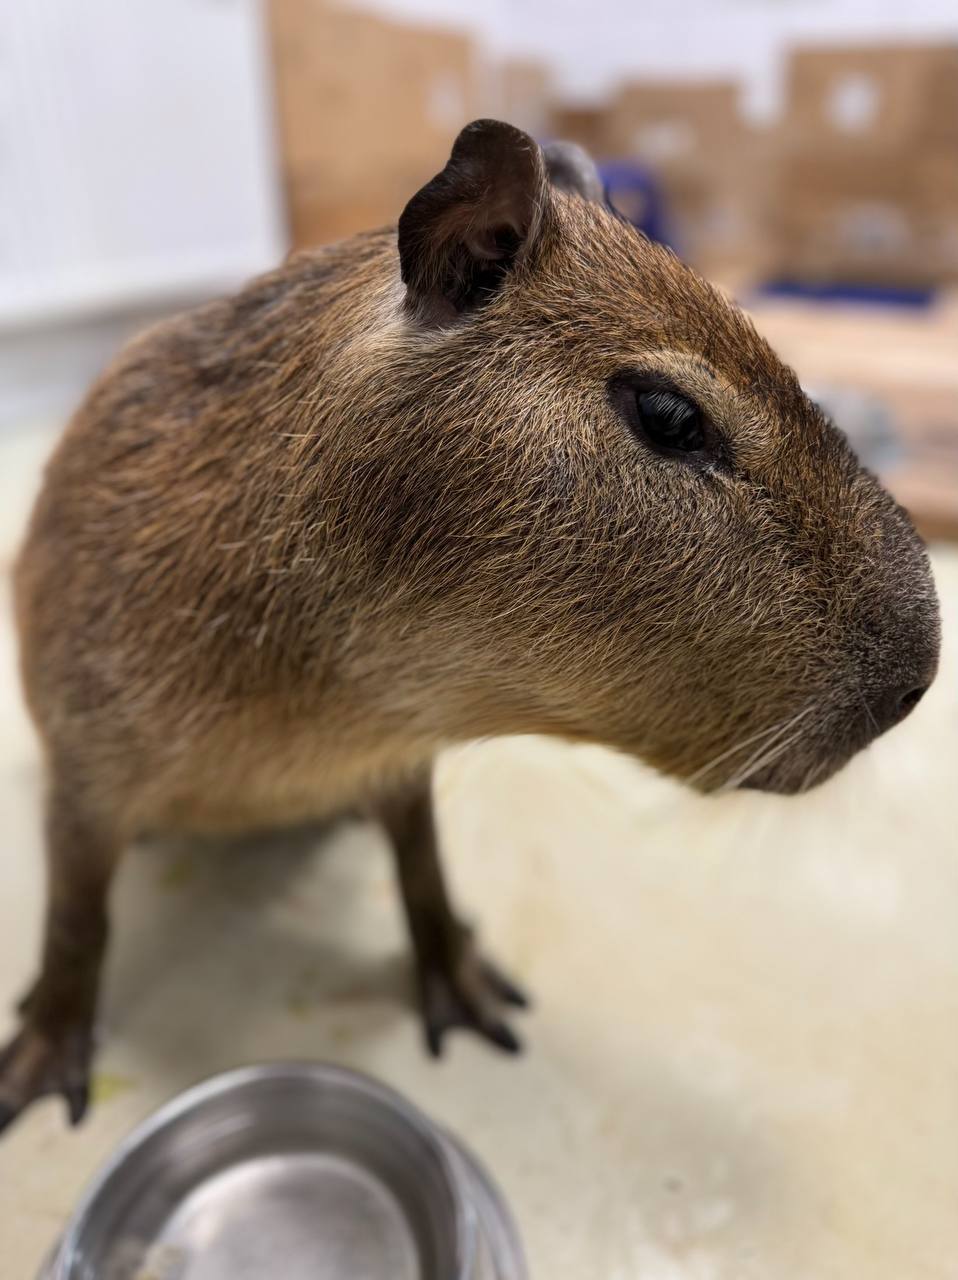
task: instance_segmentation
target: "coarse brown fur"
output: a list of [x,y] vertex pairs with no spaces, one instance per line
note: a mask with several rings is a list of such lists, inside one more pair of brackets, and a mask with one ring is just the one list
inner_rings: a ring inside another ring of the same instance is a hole
[[[886,724],[886,693],[928,684],[937,658],[937,607],[925,555],[908,521],[737,308],[680,262],[599,204],[539,184],[525,249],[482,302],[453,317],[406,296],[393,228],[295,257],[237,294],[155,327],[124,350],[91,391],[53,456],[15,574],[25,690],[47,753],[53,809],[81,815],[107,866],[141,830],[248,828],[323,816],[401,794],[447,743],[502,733],[543,733],[606,743],[707,788],[745,779],[774,790],[795,791],[830,774]],[[727,445],[727,464],[694,468],[650,450],[628,430],[609,396],[609,382],[624,370],[663,374],[699,405]]]

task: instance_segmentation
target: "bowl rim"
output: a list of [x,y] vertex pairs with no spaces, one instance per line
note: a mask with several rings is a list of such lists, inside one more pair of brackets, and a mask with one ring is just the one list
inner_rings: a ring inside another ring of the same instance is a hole
[[473,1280],[478,1248],[478,1215],[466,1198],[462,1175],[450,1153],[442,1130],[417,1106],[394,1089],[366,1073],[337,1064],[305,1060],[252,1063],[209,1076],[172,1097],[140,1122],[120,1143],[92,1177],[68,1221],[47,1271],[43,1273],[44,1280],[78,1280],[79,1247],[82,1233],[89,1222],[105,1186],[122,1165],[151,1138],[206,1103],[245,1086],[267,1080],[288,1079],[298,1083],[334,1085],[368,1095],[388,1107],[427,1142],[451,1191],[455,1220],[457,1280]]

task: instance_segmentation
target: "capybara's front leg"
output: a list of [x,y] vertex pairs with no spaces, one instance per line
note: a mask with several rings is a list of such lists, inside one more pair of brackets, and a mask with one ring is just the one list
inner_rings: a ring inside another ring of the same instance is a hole
[[518,988],[476,950],[470,929],[457,918],[450,904],[441,864],[428,777],[419,784],[392,797],[380,810],[382,821],[393,843],[403,901],[415,953],[419,990],[427,1044],[434,1057],[440,1055],[444,1033],[454,1027],[471,1028],[507,1052],[518,1052],[521,1043],[502,1018],[502,1005],[527,1006],[526,998]]
[[92,817],[80,796],[55,782],[48,801],[46,832],[48,868],[47,905],[41,971],[31,991],[19,1007],[23,1019],[19,1030],[0,1054],[0,1132],[31,1102],[46,1095],[60,1094],[65,1098],[71,1123],[78,1123],[87,1109],[94,1020],[101,967],[107,939],[107,900],[109,887],[121,845],[108,826]]

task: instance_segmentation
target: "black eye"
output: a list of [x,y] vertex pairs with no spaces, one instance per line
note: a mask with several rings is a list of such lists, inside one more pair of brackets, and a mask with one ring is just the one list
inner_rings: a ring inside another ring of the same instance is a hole
[[695,452],[703,449],[706,442],[701,413],[695,405],[675,392],[664,390],[637,391],[636,400],[639,420],[642,431],[652,443],[662,448],[686,452]]
[[629,427],[638,438],[658,451],[670,454],[713,455],[716,437],[696,404],[673,386],[637,375],[625,375],[613,380],[610,386],[611,398]]

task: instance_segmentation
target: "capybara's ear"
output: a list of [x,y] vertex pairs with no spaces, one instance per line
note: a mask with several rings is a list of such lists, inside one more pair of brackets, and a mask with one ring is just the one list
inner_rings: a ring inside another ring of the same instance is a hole
[[407,288],[407,308],[424,324],[444,324],[483,305],[498,291],[509,272],[527,255],[540,234],[549,208],[550,190],[542,152],[532,138],[512,125],[481,119],[465,127],[456,139],[447,166],[410,200],[399,221],[398,240],[402,278]]
[[589,202],[605,204],[605,188],[597,167],[589,153],[577,143],[559,140],[544,146],[543,153],[548,177],[553,186],[564,192],[574,194]]

